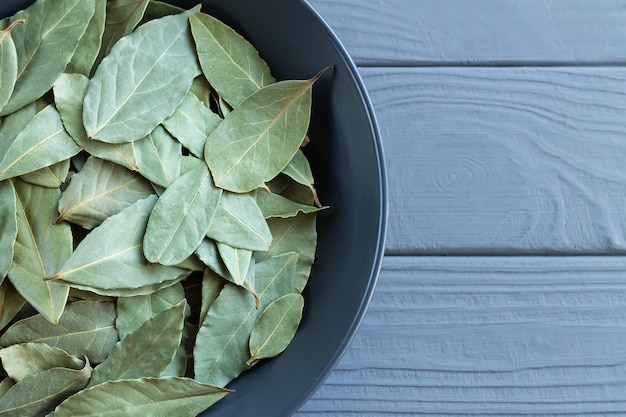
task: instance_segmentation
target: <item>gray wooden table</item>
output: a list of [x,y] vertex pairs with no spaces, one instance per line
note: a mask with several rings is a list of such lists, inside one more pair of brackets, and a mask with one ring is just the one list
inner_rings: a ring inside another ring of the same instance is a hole
[[626,223],[626,0],[309,0],[339,36],[358,65],[376,109],[385,148],[390,194],[390,224],[383,270],[368,314],[345,356],[318,392],[301,409],[297,417],[514,416],[626,416]]

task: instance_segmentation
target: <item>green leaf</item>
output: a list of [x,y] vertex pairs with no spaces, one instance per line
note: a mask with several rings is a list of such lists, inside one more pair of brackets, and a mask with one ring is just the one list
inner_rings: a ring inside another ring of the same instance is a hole
[[4,108],[13,93],[17,77],[18,67],[17,54],[14,42],[11,35],[11,32],[16,25],[24,22],[24,20],[15,20],[10,26],[5,29],[0,31],[0,110]]
[[0,180],[26,174],[67,159],[77,154],[81,150],[65,130],[59,114],[54,106],[49,105],[43,110],[36,114],[34,118],[15,139],[13,143],[8,147],[6,153],[0,161]]
[[116,214],[137,201],[149,197],[153,192],[151,185],[137,174],[117,164],[90,156],[82,170],[73,176],[71,181],[59,200],[58,206],[60,214],[57,221],[65,220],[82,226],[87,229],[92,229],[111,216]]
[[247,364],[251,364],[253,361],[276,356],[285,350],[295,335],[302,317],[304,305],[304,299],[299,293],[292,293],[283,296],[277,299],[266,307],[257,319],[252,329],[250,337],[249,345],[251,356]]
[[0,256],[0,284],[7,274],[13,258],[15,244],[17,233],[17,199],[13,185],[10,181],[0,181],[0,252],[3,256]]
[[298,150],[292,159],[282,172],[298,183],[304,185],[310,189],[317,207],[321,207],[316,190],[314,186],[314,180],[308,159],[307,159],[302,150]]
[[148,221],[144,239],[144,253],[148,261],[158,264],[169,265],[175,265],[183,261],[193,253],[203,240],[214,216],[223,191],[213,185],[208,169],[204,164],[197,167],[182,175],[169,186],[156,203]]
[[167,188],[174,180],[180,176],[180,169],[182,158],[182,145],[177,141],[161,126],[157,126],[147,137],[131,143],[130,145],[134,147],[134,151],[136,159],[137,171],[144,177],[153,183]]
[[0,330],[4,329],[15,317],[26,303],[26,300],[22,297],[8,280],[5,280],[0,287]]
[[22,343],[13,345],[0,349],[0,358],[2,365],[9,377],[18,382],[33,374],[55,368],[66,368],[78,370],[82,369],[86,365],[84,360],[80,359],[69,354],[62,349],[41,343]]
[[161,374],[160,377],[183,377],[187,375],[187,370],[190,366],[190,362],[193,360],[192,355],[193,345],[197,331],[197,327],[189,323],[185,323],[180,344],[171,362]]
[[224,278],[229,278],[229,272],[219,254],[216,242],[209,238],[205,238],[195,252],[199,259],[210,269],[218,275]]
[[282,81],[268,86],[254,93],[231,112],[211,133],[207,138],[204,155],[217,186],[235,192],[247,192],[260,187],[280,173],[295,156],[309,128],[311,105],[312,85],[322,73],[311,79],[303,81],[294,80]]
[[97,415],[103,417],[128,417],[163,416],[194,417],[224,397],[229,391],[225,389],[195,381],[188,378],[169,377],[165,378],[146,378],[131,380],[110,381],[82,391],[74,395],[64,402],[52,413],[47,417],[84,417]]
[[49,282],[45,282],[43,278],[57,270],[70,256],[72,252],[72,236],[69,223],[53,224],[54,220],[57,215],[56,205],[61,192],[57,189],[46,188],[32,185],[16,179],[14,183],[17,197],[17,237],[14,249],[14,258],[8,274],[9,279],[16,289],[34,308],[51,322],[57,323],[64,309],[68,294],[68,288]]
[[199,317],[199,323],[201,324],[204,320],[206,314],[211,306],[215,301],[224,287],[225,283],[223,278],[207,268],[204,272],[202,280],[201,295],[202,293],[201,309]]
[[206,234],[210,238],[233,247],[257,251],[266,251],[272,242],[272,235],[266,221],[253,196],[249,194],[238,194],[224,191],[214,219]]
[[41,97],[52,88],[54,82],[64,70],[74,54],[80,39],[83,35],[95,11],[95,0],[38,0],[26,9],[15,14],[11,22],[24,19],[25,23],[17,26],[11,33],[16,47],[18,63],[18,71],[14,92],[9,101],[0,114],[5,115],[13,112]]
[[173,358],[180,344],[184,325],[186,302],[185,299],[178,304],[163,311],[150,318],[137,329],[115,345],[107,359],[95,368],[88,386],[93,386],[110,380],[133,379],[144,377],[158,377],[166,368]]
[[267,64],[263,61],[254,47],[240,35],[231,28],[212,16],[203,13],[199,13],[189,18],[201,67],[206,78],[215,89],[232,107],[236,107],[254,92],[275,82]]
[[192,93],[188,93],[185,97],[180,105],[171,116],[163,121],[163,126],[181,143],[195,156],[199,158],[203,158],[205,143],[208,135],[222,120],[218,115],[214,113],[201,101]]
[[142,290],[131,294],[136,295],[152,291],[164,284],[169,286],[188,275],[190,271],[174,267],[159,265],[150,265],[143,256],[143,238],[148,218],[157,198],[153,195],[145,199],[140,200],[115,215],[110,217],[88,234],[79,244],[70,258],[62,267],[57,274],[49,277],[57,282],[80,289],[87,290],[103,295],[129,295],[129,290]]
[[194,94],[207,108],[211,108],[212,99],[213,91],[210,85],[202,73],[199,76],[195,78],[190,89],[190,93]]
[[112,47],[118,40],[127,35],[131,34],[143,17],[144,13],[150,0],[113,0],[108,2],[106,10],[106,20],[105,24],[101,50],[99,54],[97,62],[100,62],[110,51]]
[[116,326],[120,339],[124,339],[128,334],[133,332],[146,322],[161,312],[178,304],[185,299],[185,295],[184,290],[181,284],[176,284],[145,296],[125,297],[120,297],[117,301],[117,305],[116,309],[117,313]]
[[243,286],[250,266],[250,262],[252,258],[252,251],[237,248],[233,248],[227,245],[218,242],[217,247],[221,257],[232,278],[232,282],[239,286]]
[[178,107],[191,86],[193,79],[200,73],[193,48],[188,21],[189,15],[195,13],[199,8],[195,8],[188,12],[151,21],[143,25],[131,34],[121,39],[115,44],[107,58],[102,61],[90,83],[84,100],[83,119],[88,137],[110,143],[132,142],[146,136]]
[[65,160],[29,173],[20,176],[21,179],[29,183],[49,188],[59,188],[65,181],[69,173],[70,163],[70,159]]
[[6,347],[14,344],[30,342],[47,344],[64,350],[75,357],[87,357],[91,363],[101,363],[118,340],[118,336],[114,326],[115,318],[115,304],[110,302],[78,301],[78,302],[69,303],[57,326],[52,324],[39,314],[19,321],[12,325],[0,338],[0,347]]
[[16,382],[10,378],[4,378],[0,383],[0,399]]
[[256,201],[265,218],[275,218],[273,217],[286,218],[293,217],[300,213],[316,213],[324,208],[320,208],[297,203],[278,194],[269,193],[264,190],[257,190],[255,193]]
[[150,0],[146,9],[142,20],[140,24],[169,15],[178,14],[184,12],[184,9],[166,2],[154,0]]
[[35,103],[31,103],[15,112],[4,116],[0,125],[0,155],[5,155],[8,149],[18,135],[34,117],[36,113],[36,108]]
[[60,368],[54,368],[31,375],[12,386],[0,399],[0,416],[5,417],[43,416],[50,412],[65,399],[83,389],[88,382],[91,372],[91,367],[87,363],[84,368],[79,370]]
[[256,285],[260,303],[257,309],[255,297],[245,289],[227,283],[209,310],[199,330],[194,350],[194,366],[196,379],[202,382],[223,386],[249,368],[246,363],[250,356],[248,342],[253,325],[260,312],[275,299],[295,291],[294,272],[298,255],[292,253],[274,257],[256,265]]
[[84,34],[80,39],[76,49],[72,57],[65,70],[66,73],[75,73],[90,76],[93,67],[101,47],[105,24],[107,0],[96,0],[94,13],[86,29]]

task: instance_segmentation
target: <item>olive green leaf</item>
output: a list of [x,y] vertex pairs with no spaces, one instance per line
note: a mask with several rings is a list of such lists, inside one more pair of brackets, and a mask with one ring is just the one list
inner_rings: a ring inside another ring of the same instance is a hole
[[267,64],[261,58],[257,50],[246,40],[231,28],[212,16],[203,13],[199,13],[190,17],[190,23],[202,71],[209,82],[222,98],[235,108],[254,92],[274,82]]
[[294,157],[300,146],[309,126],[311,107],[312,85],[323,74],[321,72],[310,80],[288,80],[269,85],[254,93],[231,112],[211,133],[207,138],[204,155],[217,186],[235,192],[247,192],[260,187],[280,173]]
[[54,410],[54,408],[64,400],[85,387],[91,374],[92,367],[87,363],[82,369],[78,370],[58,367],[30,375],[14,385],[0,399],[0,416],[8,417],[43,416]]
[[78,301],[68,304],[57,325],[52,324],[39,314],[19,321],[12,325],[0,338],[0,347],[6,347],[14,344],[30,342],[47,344],[64,350],[73,356],[81,358],[87,357],[91,363],[100,363],[106,358],[112,348],[119,339],[114,325],[115,321],[115,304],[110,302]]
[[172,360],[180,344],[185,319],[184,315],[187,305],[185,299],[174,306],[162,311],[146,321],[136,330],[129,334],[122,340],[115,345],[107,359],[95,368],[88,386],[93,386],[109,380],[128,379],[134,379],[144,377],[158,377]]
[[145,378],[130,380],[109,381],[82,391],[69,398],[56,408],[48,417],[84,417],[97,415],[103,417],[130,417],[163,416],[192,417],[196,416],[229,393],[226,389],[198,382],[189,378],[167,377],[165,378]]
[[0,399],[16,382],[10,378],[4,378],[0,383]]
[[121,38],[132,33],[142,19],[147,6],[150,0],[112,0],[108,2],[106,10],[106,18],[102,40],[102,45],[97,60],[98,64],[110,51],[113,45]]
[[13,258],[14,249],[17,233],[17,199],[13,185],[10,181],[0,181],[0,254],[0,282],[1,284],[7,274]]
[[252,258],[252,251],[233,247],[217,242],[217,246],[220,256],[229,272],[230,281],[239,286],[244,286]]
[[195,336],[197,333],[197,327],[186,322],[183,328],[181,340],[173,358],[166,368],[161,372],[160,377],[182,377],[187,376],[187,370],[192,360],[193,343],[195,340]]
[[276,356],[285,350],[295,335],[301,319],[304,306],[304,298],[298,293],[291,293],[278,298],[266,307],[257,319],[251,331],[249,345],[251,355],[248,364],[260,359],[269,358]]
[[143,138],[175,110],[182,101],[199,71],[189,30],[188,17],[198,10],[199,6],[189,11],[175,16],[168,16],[148,22],[117,42],[106,59],[102,61],[88,87],[83,104],[83,120],[88,137],[110,143],[132,142]]
[[272,240],[272,235],[265,219],[253,196],[249,194],[240,194],[228,192],[223,192],[214,220],[206,234],[210,238],[214,240],[234,247],[256,251],[266,251],[271,244]]
[[299,254],[298,263],[296,270],[297,291],[301,292],[305,287],[309,277],[314,259],[317,242],[316,219],[316,214],[299,214],[294,217],[284,219],[280,218],[276,218],[268,219],[268,224],[274,238],[272,245],[267,252],[255,252],[253,255],[258,263],[273,256],[294,251]]
[[81,74],[62,74],[55,82],[53,87],[54,99],[66,130],[78,145],[92,155],[118,164],[135,171],[139,169],[135,153],[135,148],[133,143],[121,144],[109,144],[92,140],[88,138],[82,121],[83,105],[83,101],[89,84],[89,79]]
[[213,91],[210,85],[202,73],[199,76],[195,78],[190,89],[190,93],[194,94],[207,108],[211,108],[212,99]]
[[107,4],[107,0],[96,0],[94,13],[86,29],[84,34],[80,39],[75,51],[65,70],[66,73],[75,73],[90,76],[91,72],[99,53],[101,47],[105,24]]
[[103,295],[136,295],[154,291],[163,285],[168,286],[190,274],[190,270],[160,265],[150,265],[143,256],[143,238],[148,218],[157,198],[153,195],[145,199],[137,201],[117,214],[110,217],[88,234],[79,244],[70,258],[62,267],[56,275],[48,276],[49,280],[80,289],[87,290]]
[[35,103],[31,103],[13,113],[4,116],[0,125],[0,155],[5,155],[8,149],[18,135],[34,117],[36,113],[36,107]]
[[15,26],[21,23],[25,23],[23,19],[18,19],[13,22],[5,29],[0,31],[0,111],[7,104],[13,92],[17,77],[18,68],[16,48],[11,35],[11,32]]
[[199,158],[203,157],[205,143],[208,135],[221,121],[222,119],[210,109],[192,93],[188,93],[185,97],[180,105],[171,116],[164,120],[162,124],[179,142],[195,156]]
[[143,325],[147,321],[163,311],[176,305],[185,299],[185,293],[182,285],[179,283],[148,295],[131,297],[120,297],[117,301],[117,305],[116,309],[117,313],[116,326],[120,339],[124,339],[128,334],[133,332]]
[[300,184],[307,186],[311,191],[315,202],[318,207],[321,207],[316,190],[314,186],[314,180],[310,165],[308,160],[302,151],[303,150],[298,150],[292,159],[283,170],[282,172]]
[[74,54],[80,39],[83,35],[95,11],[95,0],[38,0],[26,9],[15,14],[11,21],[25,20],[24,24],[19,25],[13,29],[12,36],[17,52],[18,67],[17,78],[14,91],[9,101],[0,114],[5,115],[10,113],[41,97],[52,88],[53,83],[64,70]]
[[183,261],[192,254],[200,244],[207,232],[214,216],[223,191],[214,186],[206,165],[200,165],[182,175],[167,188],[156,203],[148,221],[144,239],[144,253],[149,262],[166,265],[175,265]]
[[221,258],[215,241],[209,238],[205,238],[195,252],[199,259],[211,270],[218,275],[224,278],[229,278],[229,272]]
[[[147,137],[131,143],[128,145],[133,146],[136,158],[137,170],[141,175],[153,183],[167,188],[174,180],[180,176],[180,170],[182,158],[182,145],[177,141],[161,126],[157,126]],[[123,146],[126,144],[121,144],[118,146]]]
[[8,273],[9,280],[17,290],[34,308],[51,322],[57,323],[64,309],[68,294],[68,288],[44,281],[43,278],[57,270],[70,256],[72,252],[72,236],[69,223],[53,224],[54,220],[57,215],[56,205],[61,192],[57,189],[45,188],[29,184],[19,180],[15,180],[14,185],[17,197],[17,236],[14,249],[14,258]]
[[154,0],[150,0],[146,9],[142,20],[140,24],[169,15],[178,14],[184,12],[184,9],[166,2]]
[[209,309],[198,333],[194,350],[194,362],[195,378],[199,381],[221,386],[225,385],[249,367],[246,363],[250,356],[248,342],[251,330],[257,317],[264,308],[279,297],[295,291],[294,272],[298,256],[295,252],[271,258],[256,265],[256,286],[260,303],[257,309],[255,297],[248,291],[240,287],[227,283],[216,300]]
[[10,145],[0,161],[0,180],[25,174],[67,159],[77,154],[81,149],[72,139],[65,130],[59,114],[54,106],[50,105],[43,110],[39,112]]
[[58,208],[60,214],[56,221],[65,220],[82,226],[87,229],[92,229],[102,223],[103,221],[139,200],[149,197],[153,192],[151,184],[137,174],[117,164],[90,156],[82,170],[75,174],[59,200]]
[[0,349],[0,358],[3,368],[11,378],[18,382],[35,373],[55,368],[66,368],[79,370],[85,367],[85,361],[69,354],[65,350],[42,343],[20,343]]
[[21,179],[29,183],[49,188],[59,188],[65,181],[69,173],[70,165],[70,159],[67,159],[60,162],[20,176]]
[[266,219],[275,217],[284,218],[294,217],[299,213],[314,213],[324,209],[303,204],[300,204],[293,201],[278,194],[270,193],[264,190],[256,190],[255,193],[256,201],[263,214]]
[[8,280],[5,280],[0,287],[0,330],[4,329],[15,317],[26,303],[26,300],[22,297]]
[[206,314],[213,303],[217,298],[224,287],[225,283],[224,279],[210,269],[206,268],[203,275],[202,281],[201,294],[202,294],[201,307],[199,318],[200,325],[204,320]]

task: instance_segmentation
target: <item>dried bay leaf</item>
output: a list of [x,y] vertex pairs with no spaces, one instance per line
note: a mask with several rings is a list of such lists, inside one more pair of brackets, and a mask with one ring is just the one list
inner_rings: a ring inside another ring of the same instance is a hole
[[234,248],[218,242],[217,246],[220,256],[229,272],[230,281],[239,286],[244,286],[252,258],[252,251],[238,248]]
[[203,13],[199,13],[190,17],[190,23],[202,71],[209,82],[222,98],[233,107],[237,106],[253,93],[275,81],[266,62],[261,59],[257,50],[245,39],[231,28],[212,16]]
[[293,158],[300,147],[309,127],[311,104],[312,86],[322,72],[309,80],[288,80],[269,85],[252,94],[230,113],[224,119],[211,133],[207,138],[204,155],[217,186],[233,192],[244,193],[263,186],[263,184],[277,176]]
[[[88,87],[83,106],[83,121],[88,137],[110,143],[132,142],[143,138],[175,110],[188,92],[193,80],[200,72],[195,55],[188,22],[189,16],[197,12],[198,7],[187,12],[150,21],[136,29],[133,33],[119,40],[97,69]],[[125,74],[121,78],[118,74]]]
[[246,363],[250,356],[248,342],[251,330],[256,319],[262,310],[277,298],[295,291],[296,284],[294,275],[298,254],[290,253],[270,258],[256,265],[256,284],[259,300],[258,309],[254,295],[240,287],[227,283],[216,300],[209,309],[198,333],[194,350],[194,373],[197,380],[223,387],[249,367]]
[[74,54],[80,39],[83,35],[95,11],[95,0],[38,0],[26,9],[15,14],[11,20],[13,22],[24,18],[25,23],[17,26],[12,33],[17,53],[18,63],[18,72],[14,92],[8,102],[0,114],[5,115],[15,111],[29,103],[41,97],[52,88],[53,83],[64,70]]
[[60,214],[56,221],[65,220],[82,226],[87,229],[92,229],[111,216],[116,214],[137,201],[149,197],[153,192],[151,184],[137,174],[119,165],[91,156],[87,160],[83,169],[73,176],[69,185],[62,194],[58,206]]
[[31,375],[14,385],[0,398],[0,416],[5,417],[45,416],[64,400],[85,387],[91,374],[92,367],[87,363],[82,369],[78,370],[57,367]]
[[223,388],[201,383],[189,378],[171,377],[163,378],[145,378],[130,380],[109,381],[82,391],[69,398],[56,408],[48,417],[84,417],[96,415],[104,417],[128,417],[163,416],[194,417],[231,392]]
[[222,191],[214,186],[207,167],[203,164],[183,174],[168,187],[156,203],[148,221],[144,239],[144,253],[148,261],[158,264],[167,265],[175,265],[183,261],[191,255],[201,243],[215,215],[216,209],[221,199]]
[[187,304],[185,299],[174,306],[162,311],[146,321],[137,329],[129,334],[114,346],[107,358],[95,368],[88,386],[93,386],[110,380],[131,379],[146,377],[159,377],[172,360],[180,344],[182,335]]
[[67,159],[52,165],[20,176],[21,179],[29,183],[49,188],[59,188],[65,181],[69,173],[70,165],[70,159]]
[[26,300],[22,297],[8,280],[5,280],[0,287],[0,330],[4,329],[17,315],[25,304]]
[[11,32],[15,26],[24,22],[23,18],[13,21],[6,29],[0,31],[0,110],[2,110],[9,100],[13,92],[17,78],[18,67],[17,54],[14,42],[11,35]]
[[14,344],[31,342],[36,343],[44,343],[64,350],[73,356],[81,358],[87,357],[91,363],[101,363],[118,340],[118,336],[115,327],[115,304],[110,302],[78,301],[68,304],[57,325],[52,324],[40,314],[20,320],[11,326],[0,338],[0,347],[6,347]]
[[0,283],[3,281],[7,274],[13,258],[15,241],[17,236],[17,198],[11,181],[0,181],[0,255]]
[[182,150],[181,144],[177,141],[161,126],[157,126],[147,137],[131,143],[130,145],[134,147],[138,172],[144,177],[153,183],[163,187],[168,187],[181,174]]
[[315,202],[318,207],[322,206],[318,198],[317,192],[314,186],[314,180],[310,165],[308,160],[302,151],[303,150],[298,150],[292,159],[284,169],[282,172],[300,184],[304,185],[310,189]]
[[149,3],[149,0],[112,0],[108,2],[106,9],[106,17],[103,36],[102,34],[102,46],[96,62],[100,62],[110,51],[113,45],[121,38],[133,32],[133,31],[142,19],[145,11]]
[[[70,258],[55,275],[50,275],[48,279],[80,289],[87,290],[103,295],[136,295],[150,293],[163,285],[169,286],[182,279],[190,273],[188,270],[169,266],[149,264],[143,256],[143,239],[147,221],[157,199],[155,194],[147,198],[137,201],[117,214],[108,218],[100,225],[92,230],[79,244]],[[141,290],[134,294],[131,290]]]
[[12,387],[16,382],[10,378],[4,378],[0,383],[0,399],[8,390],[8,389]]
[[35,116],[36,112],[36,108],[35,103],[31,103],[16,111],[7,115],[2,118],[2,122],[0,125],[0,155],[5,155],[9,147],[13,142],[17,136]]
[[3,367],[9,376],[17,382],[19,382],[30,375],[54,368],[66,368],[78,370],[82,369],[86,365],[84,360],[80,359],[69,354],[65,350],[42,343],[22,343],[13,345],[0,349],[0,358]]
[[295,202],[278,194],[268,193],[264,190],[257,190],[254,194],[258,205],[266,219],[275,217],[284,218],[294,217],[299,213],[303,213],[307,214],[311,213],[315,213],[323,209]]
[[60,194],[59,190],[32,185],[16,179],[14,185],[17,197],[17,236],[14,249],[14,257],[8,275],[10,281],[17,290],[34,308],[51,322],[56,323],[63,312],[68,295],[68,288],[50,282],[46,282],[42,279],[57,270],[70,256],[72,252],[72,236],[69,224],[65,223],[54,224],[54,220],[58,213],[55,208]]
[[209,238],[205,238],[195,252],[199,259],[211,270],[218,275],[224,278],[229,277],[229,272],[221,258],[215,241]]
[[208,268],[206,268],[203,275],[201,290],[201,308],[199,318],[199,325],[203,322],[207,312],[213,303],[217,298],[224,287],[225,283],[223,278]]
[[184,12],[184,9],[166,2],[154,0],[150,0],[145,11],[143,18],[140,24],[169,15],[178,14]]
[[73,55],[65,70],[67,74],[75,73],[90,76],[91,72],[99,53],[101,47],[105,24],[107,4],[107,0],[95,0],[95,6],[94,13],[83,35],[80,39]]

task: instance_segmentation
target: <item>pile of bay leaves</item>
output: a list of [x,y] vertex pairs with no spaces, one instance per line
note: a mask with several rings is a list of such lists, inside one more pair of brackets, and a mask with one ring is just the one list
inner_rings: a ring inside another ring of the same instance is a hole
[[196,8],[185,10],[153,0],[37,0],[33,5],[0,22],[0,283],[0,416],[99,416],[196,415],[229,393],[225,385],[261,360],[281,354],[293,337],[303,314],[302,292],[309,277],[316,246],[316,214],[320,209],[309,164],[301,148],[307,144],[313,83],[323,72],[308,80],[276,81],[254,47],[227,25]]

